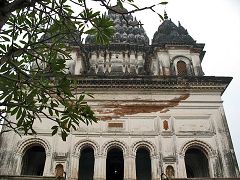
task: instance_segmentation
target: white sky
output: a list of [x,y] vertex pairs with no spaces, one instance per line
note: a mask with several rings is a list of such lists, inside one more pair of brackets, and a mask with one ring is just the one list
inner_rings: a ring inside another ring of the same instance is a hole
[[[180,21],[182,25],[186,28],[191,36],[199,43],[205,43],[205,47],[206,53],[202,65],[206,76],[229,76],[233,77],[233,81],[230,84],[222,97],[230,131],[236,155],[239,163],[240,163],[240,138],[237,137],[240,135],[240,93],[238,93],[240,89],[240,67],[239,69],[240,61],[240,0],[168,0],[168,4],[166,8],[168,15],[176,25]],[[149,10],[135,14],[137,20],[141,20],[150,39],[152,39],[154,33],[160,24],[159,17]],[[151,4],[160,2],[160,0],[135,0],[139,7],[143,7]],[[165,6],[161,6],[153,9],[162,14]]]

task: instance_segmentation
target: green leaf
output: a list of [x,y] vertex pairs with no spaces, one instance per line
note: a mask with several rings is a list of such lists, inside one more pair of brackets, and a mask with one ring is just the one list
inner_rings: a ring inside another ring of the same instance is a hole
[[55,128],[52,132],[52,136],[56,134],[58,130],[58,128]]
[[50,129],[54,129],[58,128],[58,126],[54,126]]
[[87,34],[91,35],[95,35],[97,33],[97,29],[96,28],[92,28],[84,32]]
[[77,100],[79,101],[83,101],[85,96],[86,95],[80,95],[79,99]]
[[165,5],[169,3],[166,1],[164,1],[159,3],[162,5]]
[[21,117],[22,118],[24,119],[26,116],[26,111],[27,110],[23,109]]
[[59,111],[57,110],[55,110],[55,114],[59,117]]
[[27,42],[22,40],[20,40],[20,43],[25,44],[27,44]]
[[66,132],[65,131],[61,131],[62,140],[65,141],[66,141],[66,137],[68,136]]
[[157,13],[158,15],[161,19],[162,21],[166,20],[164,18],[161,14]]
[[11,113],[9,114],[13,115],[17,113],[19,107],[18,106],[16,107],[12,110],[11,109]]
[[20,119],[19,119],[17,123],[17,127],[21,127],[21,125],[24,129],[23,123],[23,120],[25,119],[22,118]]
[[22,109],[23,108],[19,107],[16,117],[16,119],[19,119],[21,117],[22,113]]
[[1,36],[3,35],[0,36],[4,41],[9,42],[10,41],[10,37],[8,36]]
[[48,109],[50,116],[53,116],[53,112],[51,108],[49,106]]

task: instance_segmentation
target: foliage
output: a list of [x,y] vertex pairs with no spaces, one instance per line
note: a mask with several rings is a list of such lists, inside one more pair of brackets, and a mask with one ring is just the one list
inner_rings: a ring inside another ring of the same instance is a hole
[[[65,42],[70,39],[80,48],[82,48],[82,42],[81,37],[85,34],[94,34],[96,38],[96,43],[107,44],[114,32],[112,21],[98,11],[89,8],[86,0],[0,0],[0,100],[0,106],[5,108],[0,109],[0,118],[4,119],[5,128],[2,132],[13,130],[20,134],[34,134],[36,133],[33,127],[34,122],[46,118],[56,123],[52,128],[52,136],[58,132],[62,134],[62,139],[65,140],[71,129],[76,130],[81,122],[88,124],[97,121],[97,118],[85,100],[85,96],[92,96],[86,93],[74,94],[75,83],[70,79],[66,73],[66,61],[71,60],[71,49]],[[128,3],[135,8],[132,12],[142,10],[147,8],[152,9],[155,5],[143,8],[139,8],[135,5],[133,0],[126,0],[125,3]],[[103,0],[91,0],[97,2],[108,9],[111,9],[110,2]],[[8,114],[16,117],[16,121],[9,121],[7,117]],[[124,0],[118,0],[118,5],[122,6]],[[75,6],[76,12],[72,10],[71,6]]]

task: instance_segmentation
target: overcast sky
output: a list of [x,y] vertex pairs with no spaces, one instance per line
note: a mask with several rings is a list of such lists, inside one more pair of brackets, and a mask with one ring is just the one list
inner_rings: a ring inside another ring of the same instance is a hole
[[[240,0],[169,0],[166,8],[168,15],[176,25],[180,21],[182,25],[186,28],[191,36],[199,43],[205,43],[205,47],[206,53],[202,65],[206,76],[229,76],[233,77],[233,81],[232,81],[222,97],[230,131],[236,155],[239,163],[240,163],[240,92]],[[152,39],[154,33],[157,29],[160,23],[158,17],[149,11],[136,14],[138,20],[141,20],[148,35]],[[162,14],[163,8],[164,7],[154,8]],[[148,3],[159,2],[159,1],[149,0]],[[139,0],[140,4],[147,1]]]

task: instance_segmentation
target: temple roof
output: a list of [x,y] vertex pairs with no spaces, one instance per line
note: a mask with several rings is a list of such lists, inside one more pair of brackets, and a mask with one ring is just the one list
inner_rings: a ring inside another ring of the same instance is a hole
[[[110,44],[120,44],[118,43],[125,44],[131,44],[144,45],[148,45],[149,43],[149,39],[146,34],[145,31],[136,18],[134,18],[131,14],[127,14],[128,11],[124,8],[123,8],[118,5],[111,7],[111,10],[109,10],[107,15],[106,16],[110,18],[113,21],[115,32],[111,40],[110,39]],[[85,42],[86,44],[90,44],[94,43],[94,40],[95,36],[93,35],[88,35]],[[123,14],[118,14],[118,12],[121,13],[125,13]]]
[[165,19],[161,25],[159,26],[157,31],[155,32],[152,43],[154,45],[170,44],[191,45],[195,45],[196,43],[196,41],[190,36],[185,28],[179,23],[179,25],[177,26],[170,20],[172,19]]

